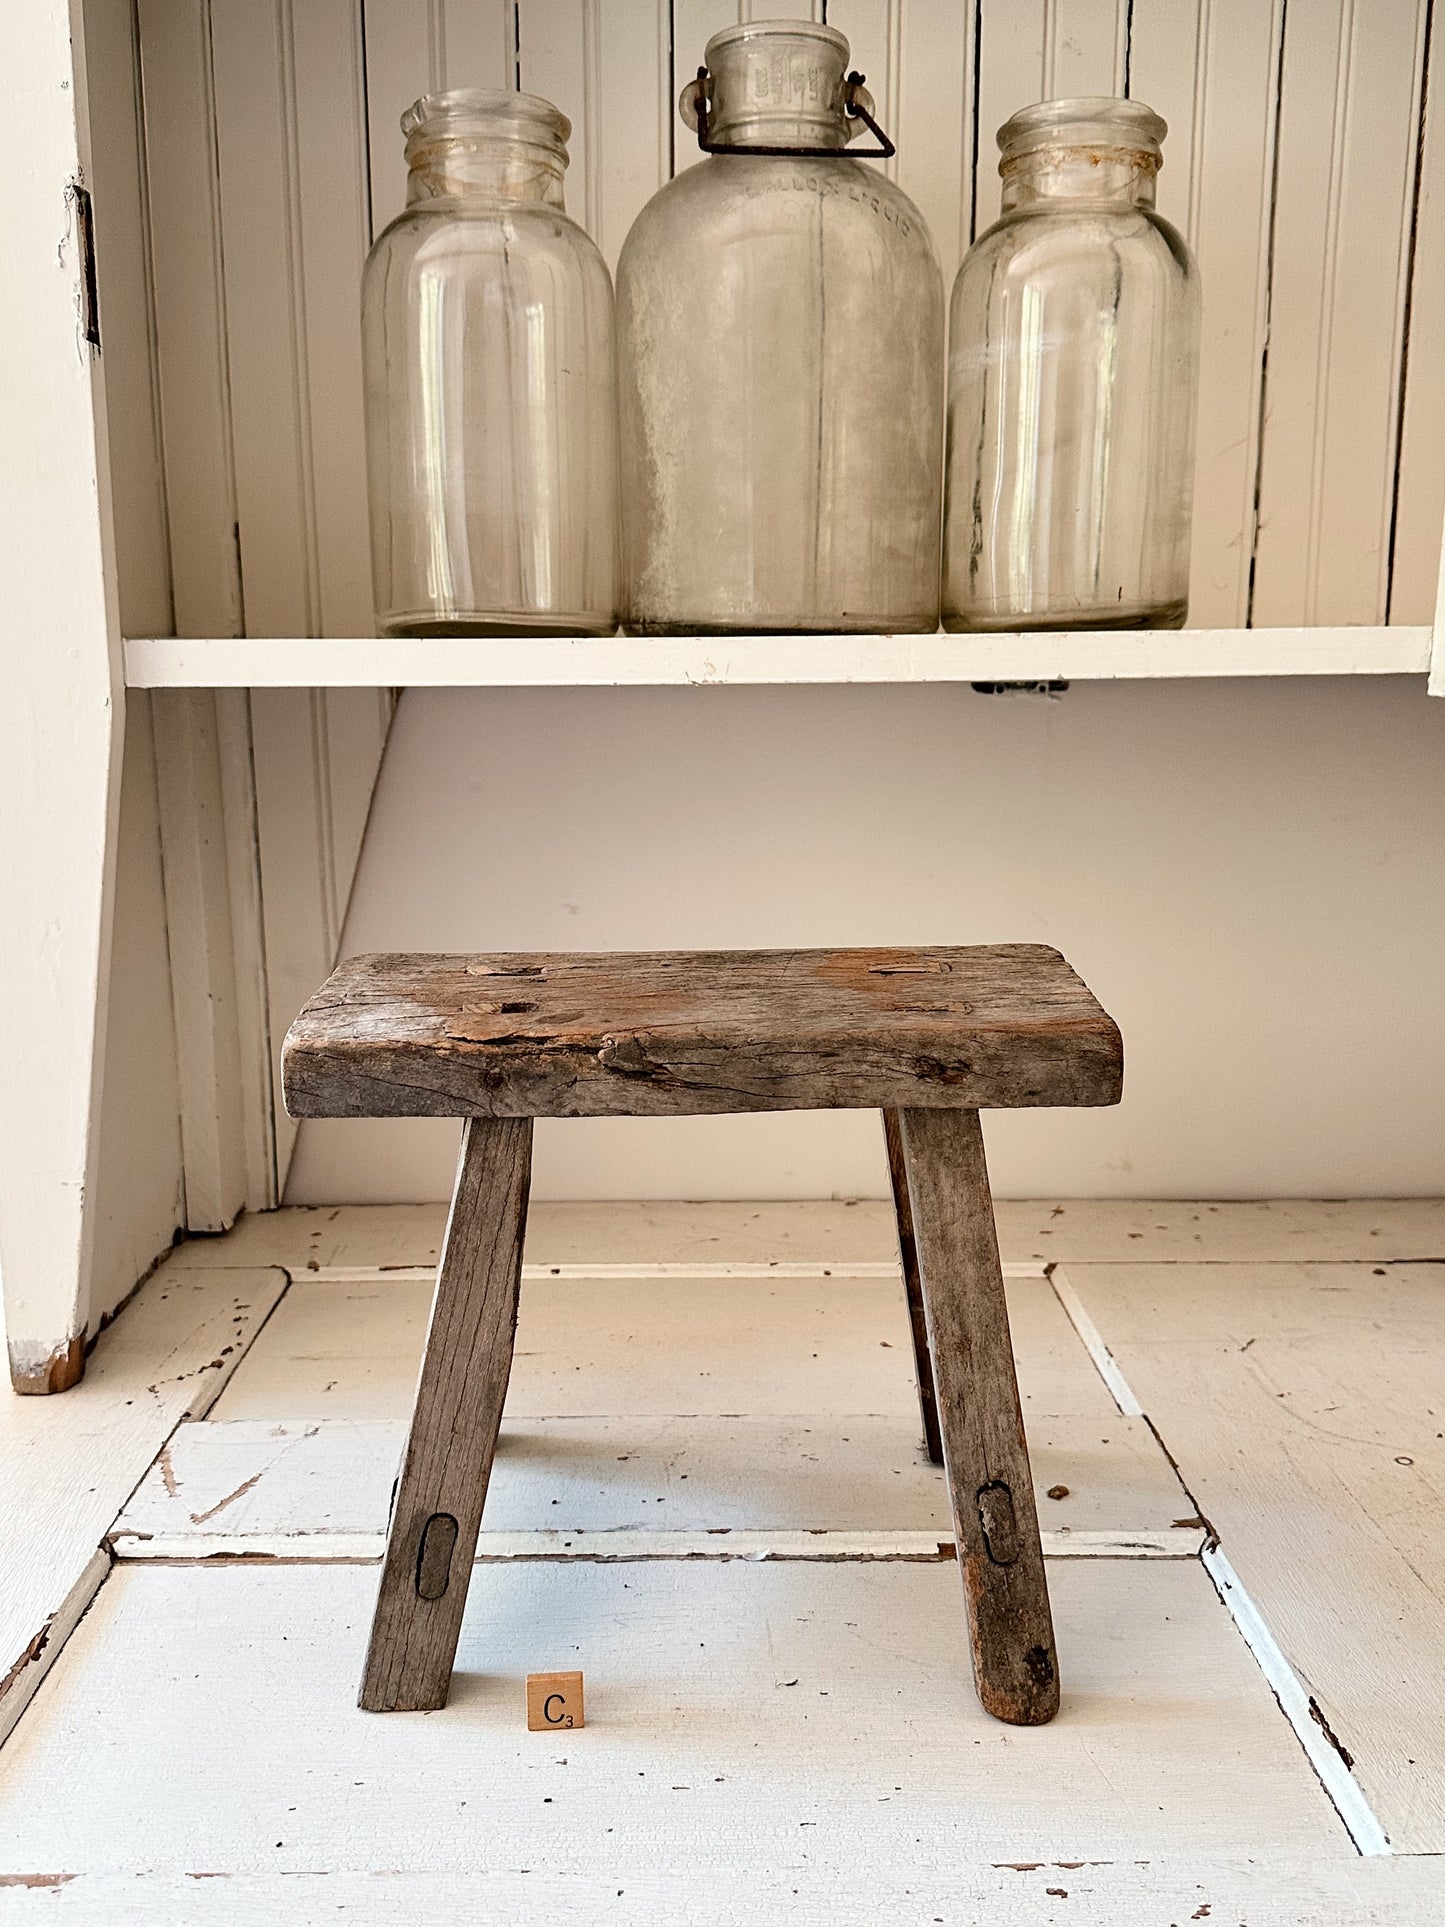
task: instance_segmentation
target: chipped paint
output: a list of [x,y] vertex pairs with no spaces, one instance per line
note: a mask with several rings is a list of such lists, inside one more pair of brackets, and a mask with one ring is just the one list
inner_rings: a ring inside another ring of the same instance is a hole
[[86,1330],[82,1330],[48,1353],[21,1341],[11,1341],[8,1348],[11,1379],[14,1391],[21,1395],[47,1395],[67,1391],[80,1381],[84,1374],[86,1350]]
[[7,1696],[23,1672],[38,1660],[48,1645],[53,1618],[53,1614],[34,1636],[0,1682],[0,1702]]

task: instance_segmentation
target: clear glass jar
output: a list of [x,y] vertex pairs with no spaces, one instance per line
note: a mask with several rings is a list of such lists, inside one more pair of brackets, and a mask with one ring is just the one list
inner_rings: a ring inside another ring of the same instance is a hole
[[[931,630],[937,626],[942,447],[942,284],[926,225],[909,199],[874,168],[841,152],[862,126],[847,106],[872,104],[845,79],[849,44],[838,31],[805,22],[731,26],[707,42],[707,132],[712,143],[744,148],[807,147],[812,155],[714,154],[668,183],[643,209],[626,240],[618,266],[619,388],[624,554],[624,622],[633,633]],[[697,125],[697,82],[683,93],[683,117]]]
[[616,625],[618,559],[613,299],[607,268],[595,244],[563,209],[569,120],[541,98],[495,90],[463,90],[424,97],[402,117],[409,171],[407,209],[377,238],[363,281],[363,335],[374,596],[381,633],[413,636],[612,632]]
[[1187,614],[1199,325],[1198,272],[1183,237],[1153,209],[1165,122],[1140,102],[1103,98],[1054,100],[1024,109],[1000,128],[1003,217],[976,242],[960,267],[951,302],[943,621],[950,631],[1183,626]]

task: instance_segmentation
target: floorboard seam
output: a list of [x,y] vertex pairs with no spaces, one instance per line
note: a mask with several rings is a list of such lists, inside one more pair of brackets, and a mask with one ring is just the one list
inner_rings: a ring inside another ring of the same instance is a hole
[[[1254,1601],[1248,1595],[1211,1526],[1208,1541],[1198,1555],[1222,1601],[1360,1855],[1370,1857],[1391,1855],[1389,1839],[1347,1762],[1344,1752],[1288,1661]],[[1048,1272],[1053,1289],[1122,1415],[1144,1417],[1188,1493],[1187,1478],[1158,1427],[1145,1411],[1084,1304],[1059,1265]]]

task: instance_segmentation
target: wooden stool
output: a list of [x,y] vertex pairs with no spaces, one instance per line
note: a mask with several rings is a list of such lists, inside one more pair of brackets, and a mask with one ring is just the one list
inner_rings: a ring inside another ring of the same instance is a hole
[[975,1682],[984,1708],[1008,1723],[1041,1724],[1057,1711],[1059,1689],[1053,1634],[978,1113],[984,1107],[1111,1105],[1121,1096],[1122,1052],[1118,1030],[1058,952],[1039,945],[931,949],[480,956],[407,954],[358,957],[340,967],[295,1020],[283,1050],[285,1100],[293,1117],[457,1116],[466,1122],[411,1429],[395,1494],[359,1704],[370,1711],[433,1709],[445,1704],[511,1365],[535,1117],[672,1116],[829,1108],[880,1108],[884,1114],[928,1451],[946,1467],[969,1617]]

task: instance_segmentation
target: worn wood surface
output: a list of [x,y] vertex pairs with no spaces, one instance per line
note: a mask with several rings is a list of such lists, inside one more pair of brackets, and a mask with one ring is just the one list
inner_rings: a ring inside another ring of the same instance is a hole
[[[726,1882],[694,1897],[674,1873],[626,1873],[625,1904],[632,1927],[763,1927],[785,1916],[807,1921],[810,1927],[869,1927],[884,1918],[894,1927],[931,1927],[958,1914],[996,1927],[1170,1927],[1198,1921],[1273,1927],[1439,1927],[1445,1922],[1445,1873],[1435,1859],[1327,1860],[1270,1856],[1263,1861],[1221,1854],[1116,1861],[955,1864],[921,1879],[906,1867],[841,1859],[827,1867],[792,1865],[782,1872],[730,1868]],[[534,1866],[525,1873],[491,1869],[464,1885],[451,1872],[250,1874],[199,1882],[190,1873],[90,1874],[33,1877],[22,1886],[0,1890],[0,1923],[55,1921],[66,1927],[271,1927],[280,1919],[342,1919],[368,1927],[423,1919],[431,1927],[473,1927],[480,1908],[516,1927],[611,1927],[617,1918],[619,1872],[557,1873]]]
[[[994,1198],[994,1210],[1004,1264],[1070,1261],[1136,1262],[1213,1259],[1231,1261],[1445,1258],[1445,1199],[1381,1200],[1144,1201],[1115,1199],[1017,1200]],[[623,1261],[815,1262],[821,1272],[836,1260],[890,1262],[896,1258],[896,1220],[891,1204],[870,1197],[848,1200],[721,1202],[644,1201],[606,1202],[534,1200],[528,1211],[528,1263]],[[410,1205],[307,1206],[245,1215],[225,1239],[192,1241],[184,1255],[188,1265],[282,1265],[300,1272],[343,1266],[436,1266],[446,1213],[445,1202]]]
[[464,1128],[457,1180],[410,1431],[394,1500],[382,1576],[359,1698],[364,1711],[433,1709],[445,1704],[511,1365],[530,1174],[531,1121],[470,1119]]
[[358,957],[340,966],[293,1023],[283,1052],[286,1101],[295,1116],[664,1116],[820,1108],[1037,1106],[1114,1103],[1121,1093],[1122,1053],[1118,1030],[1058,952],[1040,944],[959,948],[453,956],[410,953]]
[[[1354,1868],[1356,1853],[1197,1561],[1061,1560],[1051,1572],[1070,1689],[1063,1716],[1044,1732],[998,1726],[981,1711],[958,1657],[959,1583],[944,1562],[513,1562],[475,1568],[449,1707],[426,1719],[367,1720],[347,1702],[363,1644],[375,1573],[351,1566],[117,1567],[27,1719],[0,1754],[0,1839],[24,1844],[17,1871],[449,1871],[460,1881],[511,1868],[612,1875],[612,1921],[628,1922],[631,1876],[668,1875],[673,1894],[693,1896],[671,1919],[710,1927],[735,1874],[783,1873],[781,1902],[765,1920],[807,1920],[788,1891],[808,1869],[847,1868],[869,1924],[874,1881],[939,1882],[1003,1862],[1122,1860],[1228,1852]],[[526,1672],[585,1668],[588,1731],[552,1745],[525,1731],[521,1706]],[[1155,1910],[1146,1927],[1187,1926],[1186,1914]],[[932,1909],[959,1927],[978,1918],[957,1905]]]
[[[688,1530],[532,1528],[509,1532],[482,1530],[471,1562],[475,1565],[594,1562],[866,1562],[953,1563],[956,1549],[951,1530],[760,1529],[723,1527]],[[113,1556],[128,1563],[160,1564],[212,1562],[381,1564],[386,1534],[380,1529],[369,1532],[291,1535],[218,1531],[204,1535],[117,1540]],[[1047,1560],[1196,1560],[1205,1547],[1203,1531],[1160,1528],[1040,1533]]]
[[[895,1418],[908,1441],[915,1439],[917,1408],[906,1314],[896,1276],[859,1279],[672,1278],[528,1278],[524,1286],[507,1411],[512,1418],[617,1416],[800,1418],[870,1414]],[[429,1282],[353,1277],[295,1284],[216,1406],[216,1418],[287,1421],[301,1417],[404,1420],[410,1416],[432,1292]],[[1117,1409],[1046,1277],[1005,1280],[1026,1411],[1114,1419]]]
[[896,1221],[899,1252],[909,1318],[925,1450],[931,1463],[942,1466],[943,1451],[928,1338],[899,1115],[894,1109],[882,1113]]
[[[910,1417],[812,1411],[800,1417],[634,1416],[623,1398],[616,1416],[504,1418],[489,1486],[481,1553],[503,1534],[547,1534],[553,1542],[580,1531],[594,1548],[602,1537],[692,1534],[717,1556],[735,1556],[728,1540],[741,1533],[800,1537],[917,1534],[952,1542],[951,1516],[942,1473],[922,1459]],[[368,1557],[379,1557],[406,1429],[401,1422],[323,1419],[224,1421],[182,1425],[125,1507],[109,1538],[118,1557],[205,1557],[223,1548],[313,1559],[342,1556],[364,1538]],[[1130,1547],[1182,1555],[1198,1551],[1203,1532],[1185,1527],[1188,1500],[1145,1420],[1037,1412],[1027,1422],[1034,1484],[1048,1556],[1126,1554]],[[588,1369],[610,1378],[609,1359],[588,1352]]]
[[173,1262],[155,1273],[97,1341],[86,1377],[62,1406],[0,1395],[0,1735],[8,1731],[65,1642],[66,1634],[104,1576],[105,1557],[96,1565],[97,1548],[135,1485],[184,1414],[205,1411],[287,1285],[284,1271],[271,1269],[192,1272]]
[[1181,1468],[1183,1478],[1324,1724],[1352,1760],[1354,1774],[1396,1851],[1445,1853],[1445,1687],[1438,1656],[1445,1642],[1445,1266],[1383,1265],[1069,1265],[1069,1277],[1142,1406]]
[[1035,1725],[1052,1719],[1059,1706],[1059,1674],[980,1126],[976,1112],[903,1111],[901,1125],[945,1459],[968,1612],[976,1685],[986,1710],[1011,1724]]

